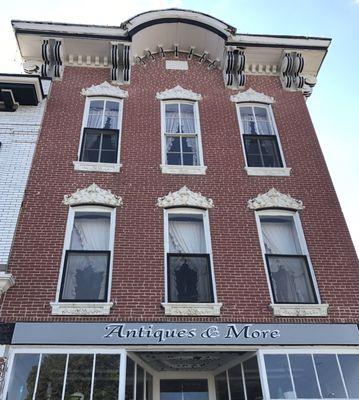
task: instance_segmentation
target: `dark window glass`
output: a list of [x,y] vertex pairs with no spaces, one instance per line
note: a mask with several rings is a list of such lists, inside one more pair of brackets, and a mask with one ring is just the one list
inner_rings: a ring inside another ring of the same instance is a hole
[[228,390],[227,377],[226,373],[225,371],[220,374],[215,376],[215,382],[216,396],[216,400],[228,400],[229,398]]
[[120,355],[106,354],[97,354],[96,359],[94,381],[93,400],[117,400],[118,396],[119,386],[119,377]]
[[143,368],[138,365],[137,366],[136,387],[136,400],[143,400],[144,398],[144,372]]
[[146,400],[152,400],[153,398],[153,379],[152,375],[147,372],[146,373]]
[[323,398],[346,398],[346,396],[336,357],[335,355],[331,354],[315,354],[314,359],[319,381]]
[[118,146],[118,142],[119,132],[115,130],[95,129],[85,128],[83,136],[83,141],[81,154],[80,161],[92,162],[115,163],[117,162]]
[[349,398],[359,398],[359,354],[342,354],[338,356],[342,371],[347,390],[348,392]]
[[134,380],[135,372],[135,365],[133,361],[128,357],[127,356],[126,365],[126,377],[125,396],[125,400],[133,400],[134,398],[134,386],[135,378]]
[[289,357],[293,379],[296,392],[297,398],[304,398],[308,399],[311,398],[316,399],[320,398],[320,394],[315,374],[312,356],[308,354],[290,354]]
[[70,354],[68,364],[65,395],[65,400],[72,400],[73,398],[86,399],[90,398],[93,364],[93,355],[83,354]]
[[243,363],[244,374],[245,378],[245,382],[247,397],[247,399],[263,399],[262,392],[260,378],[257,360],[257,357],[253,357]]
[[25,400],[32,399],[37,372],[39,360],[39,354],[16,354],[14,358],[13,366],[9,384],[9,387],[7,395],[7,400]]
[[241,366],[240,364],[228,370],[229,382],[230,386],[231,400],[245,400],[244,389],[243,385],[242,370]]
[[42,357],[39,376],[36,393],[36,400],[62,400],[62,395],[65,369],[67,354],[43,354]]
[[270,394],[271,399],[280,399],[295,398],[290,376],[288,361],[286,355],[265,355],[264,357],[266,369],[268,383]]
[[254,135],[243,135],[244,139],[245,149],[247,160],[247,165],[250,167],[281,167],[283,166],[280,155],[276,136],[272,135],[268,136]]
[[192,380],[189,379],[185,380],[160,380],[160,400],[208,400],[208,387],[207,380]]

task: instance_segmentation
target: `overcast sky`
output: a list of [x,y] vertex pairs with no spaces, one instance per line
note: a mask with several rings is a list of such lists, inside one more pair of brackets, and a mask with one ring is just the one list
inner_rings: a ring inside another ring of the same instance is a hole
[[358,253],[359,248],[359,131],[356,118],[359,114],[359,76],[358,72],[359,56],[359,0],[223,0],[197,0],[135,0],[127,1],[103,0],[96,2],[77,0],[32,0],[31,2],[23,0],[14,0],[1,3],[0,24],[0,72],[22,72],[17,46],[10,23],[10,19],[84,23],[107,25],[118,25],[123,21],[140,12],[161,8],[176,7],[191,9],[210,14],[236,27],[238,32],[248,33],[281,34],[330,37],[333,41],[320,72],[318,82],[311,96],[307,102],[345,217]]

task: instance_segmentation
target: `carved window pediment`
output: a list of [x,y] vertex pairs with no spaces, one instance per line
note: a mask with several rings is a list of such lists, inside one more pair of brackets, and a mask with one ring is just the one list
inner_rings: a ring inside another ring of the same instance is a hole
[[289,195],[283,194],[276,190],[277,189],[271,188],[268,192],[263,194],[259,194],[256,198],[250,199],[248,202],[248,207],[253,210],[257,210],[275,208],[287,209],[294,210],[298,211],[304,209],[302,201],[297,200],[293,198]]
[[256,92],[256,91],[251,88],[248,89],[248,90],[244,92],[240,92],[235,95],[230,96],[230,100],[233,102],[238,103],[243,103],[252,102],[270,104],[274,103],[274,101],[273,97],[268,96],[263,93]]
[[82,89],[81,94],[88,97],[93,96],[103,96],[107,97],[126,98],[128,97],[128,92],[123,90],[120,88],[116,86],[112,85],[106,81],[99,85],[94,85],[88,88],[86,88]]
[[94,183],[88,187],[84,189],[80,189],[73,193],[69,195],[64,196],[63,204],[70,206],[86,205],[91,204],[102,205],[112,207],[117,207],[122,205],[122,198],[111,193],[111,191],[103,189]]
[[197,207],[205,209],[213,208],[213,200],[201,195],[201,193],[197,193],[193,192],[185,186],[175,192],[171,192],[167,195],[163,197],[158,198],[157,205],[159,207],[165,208],[186,206],[189,207]]
[[178,85],[172,89],[168,89],[162,92],[157,92],[156,97],[157,99],[162,100],[179,99],[197,101],[202,99],[202,96],[190,90],[185,89]]

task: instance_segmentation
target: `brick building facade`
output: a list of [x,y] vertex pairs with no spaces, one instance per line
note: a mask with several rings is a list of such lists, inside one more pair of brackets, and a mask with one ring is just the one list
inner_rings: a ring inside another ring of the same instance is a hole
[[17,281],[1,298],[3,356],[6,362],[3,375],[5,399],[145,399],[195,396],[208,399],[359,398],[358,272],[356,255],[306,105],[330,42],[330,39],[242,35],[223,22],[203,14],[176,9],[140,14],[116,28],[22,22],[12,22],[27,68],[54,78],[21,212],[8,270]]

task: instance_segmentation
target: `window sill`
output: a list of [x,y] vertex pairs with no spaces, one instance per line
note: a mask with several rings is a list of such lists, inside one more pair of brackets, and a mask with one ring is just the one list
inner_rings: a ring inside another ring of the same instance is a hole
[[270,304],[269,307],[273,309],[274,316],[297,317],[324,317],[328,315],[328,310],[329,304]]
[[165,310],[165,315],[178,316],[219,316],[221,307],[222,307],[222,303],[161,303]]
[[207,167],[205,166],[191,166],[171,165],[160,165],[163,174],[176,174],[197,175],[205,175],[206,173]]
[[108,163],[107,163],[85,162],[81,161],[73,161],[75,171],[94,172],[116,172],[116,173],[120,172],[122,165],[123,164],[113,163],[114,164]]
[[268,167],[244,167],[245,171],[246,169],[247,175],[254,176],[290,176],[291,170],[291,168],[279,167],[272,168]]
[[15,284],[15,280],[12,274],[8,273],[1,272],[0,275],[0,296],[3,294],[11,287]]
[[112,302],[101,303],[89,302],[90,303],[84,302],[79,303],[75,302],[73,303],[67,302],[52,302],[50,303],[52,310],[52,314],[55,315],[109,315],[111,307],[114,306]]

